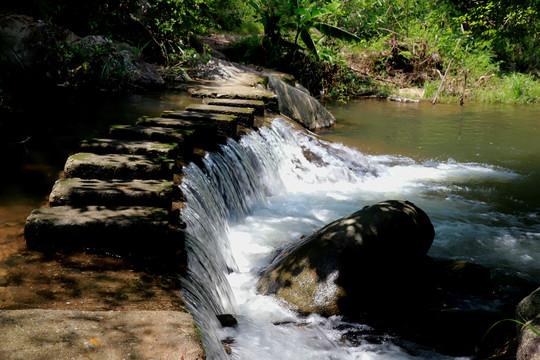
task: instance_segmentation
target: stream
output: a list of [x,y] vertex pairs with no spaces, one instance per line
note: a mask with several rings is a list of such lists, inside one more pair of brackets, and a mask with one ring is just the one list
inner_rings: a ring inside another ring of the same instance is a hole
[[[374,203],[388,199],[410,200],[428,213],[435,227],[436,237],[429,254],[432,258],[464,260],[489,267],[493,273],[540,282],[540,196],[536,185],[540,183],[539,107],[470,106],[463,109],[457,106],[358,101],[341,108],[332,109],[340,121],[337,126],[315,135],[297,130],[283,119],[275,119],[270,127],[243,137],[239,142],[231,141],[218,152],[207,156],[202,167],[188,166],[181,189],[187,196],[187,206],[182,215],[188,226],[190,276],[185,284],[185,294],[191,304],[191,310],[203,332],[208,355],[212,359],[448,359],[452,358],[425,347],[407,343],[389,334],[378,333],[365,324],[347,322],[339,317],[299,316],[286,305],[273,297],[258,295],[255,289],[259,271],[269,264],[276,251],[308,235],[332,221]],[[221,327],[214,315],[233,314],[239,323],[236,327]],[[465,303],[458,306],[473,308],[497,305]],[[233,354],[227,355],[220,344],[224,339]]]
[[[300,131],[282,119],[275,119],[270,127],[243,137],[239,142],[231,140],[218,152],[207,155],[201,168],[191,164],[185,168],[186,178],[180,187],[188,199],[182,215],[187,224],[190,275],[184,282],[184,294],[201,331],[209,359],[453,359],[428,348],[403,342],[389,334],[377,333],[366,324],[345,322],[341,317],[324,318],[317,316],[301,317],[277,299],[257,294],[255,288],[259,271],[269,264],[277,250],[294,242],[336,219],[383,200],[400,199],[412,201],[429,215],[437,234],[428,255],[435,258],[465,260],[489,267],[495,273],[506,274],[529,281],[540,282],[540,106],[512,106],[467,104],[463,106],[400,103],[356,99],[345,106],[330,106],[339,121],[336,126],[315,134]],[[77,151],[77,145],[83,138],[103,134],[111,124],[134,122],[139,115],[158,116],[162,110],[179,110],[194,100],[184,94],[167,93],[144,96],[113,97],[103,96],[41,102],[30,115],[41,115],[21,126],[38,129],[32,133],[21,132],[22,143],[8,144],[2,158],[7,170],[1,182],[0,205],[7,212],[32,209],[44,201],[69,155]],[[236,327],[221,327],[215,315],[232,313],[238,322]],[[228,356],[222,345],[224,339],[233,353]],[[56,121],[45,120],[53,114],[58,117]]]

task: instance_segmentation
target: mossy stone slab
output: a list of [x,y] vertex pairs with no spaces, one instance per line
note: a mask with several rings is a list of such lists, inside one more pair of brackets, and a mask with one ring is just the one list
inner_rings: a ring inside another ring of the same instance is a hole
[[154,254],[171,251],[171,247],[178,248],[183,241],[182,234],[178,229],[169,226],[169,212],[165,209],[157,207],[146,207],[142,206],[124,207],[84,206],[86,207],[57,206],[37,208],[30,214],[25,225],[25,237],[28,247],[33,250],[76,251],[85,251],[110,254],[132,255],[139,254]]
[[173,182],[169,180],[106,180],[71,178],[64,178],[56,181],[49,197],[49,202],[51,206],[69,205],[74,206],[99,205],[107,205],[111,206],[130,205],[150,206],[161,207],[169,209],[173,201],[177,201],[181,198],[178,186],[174,186]]
[[136,140],[109,139],[107,138],[97,138],[83,141],[80,146],[81,150],[84,152],[89,152],[99,154],[117,153],[118,154],[129,154],[146,155],[154,157],[161,157],[174,158],[179,157],[178,143],[166,143],[154,141]]
[[153,117],[149,118],[142,118],[137,121],[136,125],[141,126],[158,127],[176,129],[195,130],[194,143],[196,147],[211,147],[215,145],[217,141],[218,129],[218,124],[216,121],[200,120],[179,119],[160,117]]
[[212,98],[203,98],[203,104],[211,105],[226,106],[233,107],[254,108],[254,114],[258,116],[264,116],[265,103],[261,100],[239,99],[234,99]]
[[192,104],[186,107],[186,111],[191,111],[207,113],[212,113],[229,115],[233,115],[237,117],[238,123],[244,126],[249,127],[253,127],[255,110],[252,108],[242,107],[224,106],[216,105],[196,104]]
[[109,133],[111,137],[115,138],[135,140],[140,140],[155,141],[167,143],[174,143],[178,144],[178,149],[183,156],[189,156],[193,150],[195,130],[187,129],[177,129],[161,127],[138,126],[128,125],[115,125],[110,128]]
[[192,122],[209,123],[215,123],[217,128],[217,133],[229,137],[236,137],[237,133],[237,116],[231,115],[212,113],[208,113],[192,111],[166,111],[162,113],[162,118],[183,120]]
[[214,82],[207,84],[199,84],[194,86],[189,90],[192,96],[196,97],[209,98],[238,99],[259,100],[265,102],[266,108],[272,111],[278,111],[278,100],[277,95],[272,92],[257,87],[249,86],[245,86],[234,84],[229,84],[229,85]]
[[174,166],[174,161],[166,158],[154,158],[142,155],[107,154],[101,155],[90,153],[78,153],[69,157],[66,162],[64,169],[66,178],[96,179],[172,179]]

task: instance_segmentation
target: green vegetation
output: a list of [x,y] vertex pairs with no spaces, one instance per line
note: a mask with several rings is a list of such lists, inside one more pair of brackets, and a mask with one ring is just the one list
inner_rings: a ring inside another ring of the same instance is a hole
[[[208,60],[208,46],[200,43],[196,36],[225,31],[245,35],[225,53],[231,60],[269,67],[292,73],[313,93],[344,100],[352,96],[377,93],[384,94],[395,92],[400,88],[413,87],[425,89],[425,98],[448,102],[475,101],[514,103],[535,103],[539,101],[540,85],[540,0],[435,0],[251,0],[246,2],[238,0],[152,0],[142,3],[137,0],[115,1],[95,0],[89,1],[30,0],[2,5],[6,12],[26,14],[71,30],[79,36],[100,35],[104,38],[127,44],[133,53],[147,61],[164,65],[172,72],[171,78],[178,76],[188,77],[189,68],[199,62]],[[53,66],[68,63],[67,80],[79,86],[118,88],[129,79],[131,58],[114,56],[111,47],[105,42],[86,45],[69,45],[56,37],[48,46],[53,48],[42,62]],[[11,62],[11,68],[23,66],[2,42],[2,63]],[[9,105],[9,95],[0,90],[0,99],[5,107]]]
[[527,103],[538,101],[540,66],[540,0],[509,1],[469,0],[465,1],[447,0],[430,1],[422,0],[356,1],[344,1],[347,16],[339,19],[339,25],[351,30],[363,39],[361,45],[345,49],[345,57],[357,66],[364,73],[372,77],[386,80],[400,87],[422,87],[426,90],[425,97],[431,99],[435,96],[440,84],[444,80],[440,97],[445,101],[457,101],[462,96],[466,99],[496,102]]

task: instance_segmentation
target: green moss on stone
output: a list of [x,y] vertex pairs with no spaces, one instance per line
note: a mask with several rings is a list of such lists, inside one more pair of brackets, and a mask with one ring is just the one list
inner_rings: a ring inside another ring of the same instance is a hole
[[87,161],[95,156],[95,154],[91,153],[78,153],[69,157],[70,159],[83,162],[83,161]]

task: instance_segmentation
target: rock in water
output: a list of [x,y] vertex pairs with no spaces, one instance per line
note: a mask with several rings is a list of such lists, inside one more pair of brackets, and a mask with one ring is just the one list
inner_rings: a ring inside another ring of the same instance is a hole
[[321,103],[301,90],[287,84],[273,75],[268,75],[269,82],[268,84],[270,89],[277,94],[279,106],[279,111],[286,116],[300,123],[308,129],[313,130],[328,127],[335,123],[336,119]]
[[519,303],[516,309],[516,315],[517,319],[526,323],[526,326],[522,326],[519,330],[518,335],[518,341],[517,360],[531,360],[540,359],[540,336],[537,334],[540,333],[540,287]]
[[356,317],[369,310],[386,307],[391,303],[399,303],[400,307],[415,304],[413,298],[421,296],[420,291],[422,280],[422,269],[426,259],[426,255],[434,239],[434,228],[427,214],[408,201],[389,200],[373,205],[331,223],[322,229],[282,252],[262,274],[257,286],[259,293],[276,295],[297,308],[300,313],[316,313],[326,316],[339,314]]

